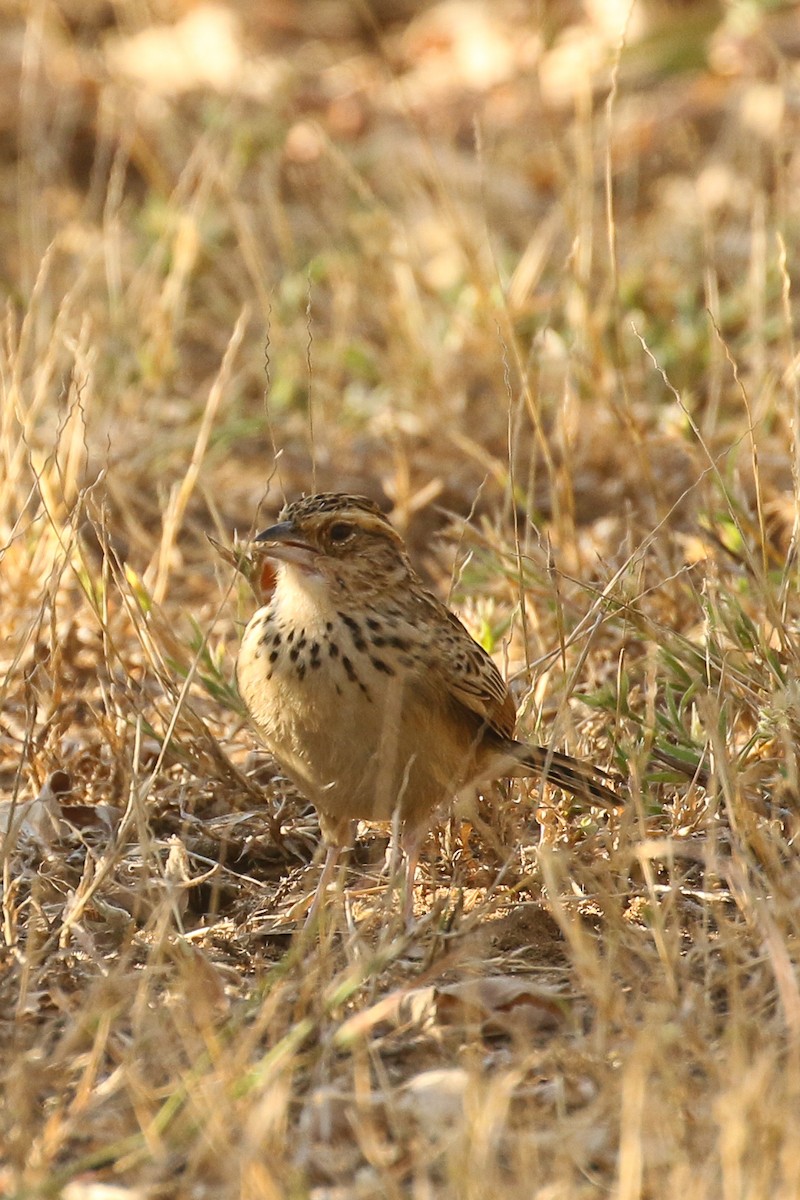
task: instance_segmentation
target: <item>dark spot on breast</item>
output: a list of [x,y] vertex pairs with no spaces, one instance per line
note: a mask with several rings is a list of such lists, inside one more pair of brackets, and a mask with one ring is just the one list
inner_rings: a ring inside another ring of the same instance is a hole
[[292,643],[294,639],[294,633],[295,633],[294,629],[289,629],[287,636],[287,642]]
[[307,643],[307,639],[303,633],[298,640],[296,644],[298,649],[304,649]]
[[328,652],[330,657],[333,658],[337,657],[339,653],[339,649],[338,644],[334,642],[329,642]]
[[375,669],[383,673],[391,676],[395,675],[395,671],[383,661],[377,658],[371,656],[370,661]]
[[319,642],[315,641],[310,644],[310,654],[312,659],[318,658],[320,651],[320,646]]
[[327,633],[331,633],[333,630],[333,624],[331,621],[327,621],[325,626],[326,630]]
[[371,631],[376,632],[381,629],[381,622],[375,618],[369,617],[366,620],[366,625]]
[[297,676],[301,681],[304,679],[306,672],[306,664],[301,662],[297,668]]
[[290,658],[292,662],[297,662],[300,653],[298,647],[293,647],[290,651]]
[[409,640],[394,634],[388,640],[390,645],[395,648],[406,651],[410,649],[410,644]]
[[315,669],[321,667],[321,659],[317,657],[316,658],[312,657],[310,660],[310,665],[312,669]]
[[346,655],[342,657],[342,663],[348,678],[354,683],[357,679],[357,675],[350,659]]
[[370,644],[374,647],[384,647],[387,643],[387,638],[380,636],[375,636],[370,639]]
[[278,631],[276,631],[272,640],[275,647],[280,646],[282,641],[281,633]]
[[271,663],[275,663],[279,656],[279,650],[273,649],[269,655],[269,660]]
[[366,649],[366,643],[358,621],[341,612],[337,614],[350,630],[354,645],[357,650],[362,650]]

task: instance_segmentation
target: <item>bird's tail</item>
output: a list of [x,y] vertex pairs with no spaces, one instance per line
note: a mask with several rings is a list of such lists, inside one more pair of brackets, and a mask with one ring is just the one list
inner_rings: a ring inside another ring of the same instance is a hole
[[578,798],[616,808],[623,803],[623,798],[612,788],[616,781],[613,776],[593,765],[547,747],[517,743],[509,756],[511,768],[503,772],[509,776],[538,776]]

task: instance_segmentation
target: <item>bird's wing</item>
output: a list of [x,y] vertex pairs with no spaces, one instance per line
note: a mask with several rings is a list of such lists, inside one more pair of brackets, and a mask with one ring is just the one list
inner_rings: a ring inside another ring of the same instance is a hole
[[513,737],[516,721],[516,707],[505,682],[490,656],[475,640],[457,617],[430,593],[425,593],[424,601],[435,608],[430,624],[437,629],[437,635],[428,648],[427,669],[435,674],[443,688],[453,699],[478,716],[485,724],[503,737]]

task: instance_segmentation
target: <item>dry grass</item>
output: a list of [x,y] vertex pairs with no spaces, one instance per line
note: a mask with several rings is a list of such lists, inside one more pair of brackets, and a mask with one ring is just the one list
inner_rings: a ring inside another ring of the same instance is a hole
[[[0,1193],[14,1197],[440,1197],[786,1199],[800,1195],[800,871],[798,867],[798,271],[800,152],[797,9],[731,4],[722,15],[694,5],[673,18],[635,3],[625,35],[606,4],[578,11],[518,3],[192,5],[54,1],[4,11],[0,92],[0,270],[6,296],[0,353],[0,743],[2,903],[0,946]],[[457,811],[429,842],[414,936],[402,934],[379,870],[382,842],[365,828],[343,894],[313,945],[295,939],[296,911],[315,886],[316,819],[258,754],[231,681],[238,636],[254,605],[246,585],[207,537],[229,544],[301,489],[359,489],[389,503],[419,566],[514,678],[524,730],[622,772],[631,800],[618,814],[571,811],[561,797],[505,788]]]

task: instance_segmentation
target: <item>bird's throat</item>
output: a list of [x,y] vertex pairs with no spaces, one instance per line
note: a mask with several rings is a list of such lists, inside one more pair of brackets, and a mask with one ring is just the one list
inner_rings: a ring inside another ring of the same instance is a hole
[[336,617],[336,611],[331,598],[327,581],[322,575],[291,563],[284,562],[279,565],[271,606],[274,616],[279,627],[305,629],[310,637],[315,631],[323,632],[328,622]]

